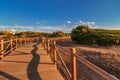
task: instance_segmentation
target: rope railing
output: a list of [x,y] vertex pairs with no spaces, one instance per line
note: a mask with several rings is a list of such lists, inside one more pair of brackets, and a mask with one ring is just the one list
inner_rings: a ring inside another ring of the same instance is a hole
[[10,53],[12,53],[12,51],[18,48],[23,46],[28,45],[34,42],[39,42],[40,40],[40,38],[18,38],[12,39],[11,37],[11,39],[6,41],[2,39],[0,42],[0,60],[4,58],[4,57]]
[[98,67],[86,60],[80,56],[76,54],[72,55],[75,56],[77,60],[81,62],[81,63],[85,65],[93,71],[97,73],[97,74],[101,76],[106,80],[119,80],[117,78],[109,74]]
[[[71,80],[71,74],[70,71],[68,70],[67,65],[65,63],[61,55],[60,55],[60,53],[57,47],[55,47],[57,54],[58,55],[60,62],[57,59],[56,62],[59,66],[62,66],[60,67],[63,71],[65,73],[67,80]],[[61,62],[61,64],[60,63]],[[61,65],[62,64],[62,65]]]
[[[65,51],[63,50],[65,49],[60,46],[56,45],[56,42],[57,38],[56,40],[52,39],[51,40],[47,39],[43,38],[45,39],[42,39],[42,45],[43,47],[48,53],[51,57],[53,62],[59,70],[59,67],[65,75],[64,74],[65,80],[78,80],[77,77],[78,73],[82,73],[81,72],[77,72],[77,62],[81,63],[81,65],[84,65],[88,69],[94,72],[94,74],[99,75],[99,79],[95,78],[91,79],[93,80],[93,79],[97,80],[101,79],[102,80],[120,80],[106,72],[95,65],[91,63],[85,59],[80,56],[76,54],[76,50],[75,48],[71,48],[70,53],[71,56],[70,61],[71,67],[71,71],[69,71],[70,69],[69,70],[66,64],[66,63],[63,58],[65,56],[61,56],[62,52],[62,49],[64,53]],[[91,76],[90,72],[88,75],[87,73],[88,76]],[[92,77],[97,77],[94,75],[92,75]],[[85,80],[83,79],[85,78],[80,78],[80,80],[83,80],[81,79]],[[89,72],[91,71],[87,71]],[[85,79],[86,80],[86,77]]]

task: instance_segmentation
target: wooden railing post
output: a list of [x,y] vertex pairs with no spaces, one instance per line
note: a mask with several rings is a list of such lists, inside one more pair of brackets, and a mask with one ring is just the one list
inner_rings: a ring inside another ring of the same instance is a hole
[[26,38],[26,46],[28,43],[28,38]]
[[30,38],[28,38],[28,44],[30,44]]
[[29,44],[31,44],[31,38],[29,38]]
[[30,38],[28,38],[28,44],[30,44]]
[[44,38],[44,51],[46,48],[46,40]]
[[29,44],[31,44],[31,38],[29,38]]
[[12,37],[10,40],[10,51],[11,53],[13,49],[12,44]]
[[33,38],[31,38],[31,45],[33,42]]
[[55,66],[56,64],[56,58],[57,60],[56,53],[56,48],[55,50],[56,46],[56,41],[54,39],[53,44],[53,49],[54,61]]
[[20,38],[20,47],[22,47],[22,38]]
[[47,43],[47,53],[49,53],[50,48],[49,44],[50,40],[48,38]]
[[29,38],[27,38],[27,43],[29,46]]
[[25,42],[24,47],[26,44],[26,38],[24,40]]
[[15,46],[16,50],[18,46],[18,41],[16,37],[15,42],[16,45]]
[[39,43],[38,42],[38,38],[35,38],[35,42]]
[[30,38],[30,45],[32,42],[32,38]]
[[42,39],[42,47],[44,47],[44,39]]
[[76,75],[76,57],[75,56],[76,52],[75,48],[72,48],[71,51],[71,56],[72,64],[71,62],[72,66],[72,80],[77,80]]
[[30,38],[30,44],[32,44],[32,38]]
[[1,47],[0,58],[1,60],[4,56],[4,40],[1,40]]
[[33,38],[31,38],[31,45],[33,42]]
[[39,38],[37,38],[37,43],[39,43]]

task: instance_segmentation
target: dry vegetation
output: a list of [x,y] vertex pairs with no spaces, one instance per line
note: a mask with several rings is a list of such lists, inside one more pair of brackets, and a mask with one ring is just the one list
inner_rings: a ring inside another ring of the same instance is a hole
[[[69,65],[70,59],[69,61],[70,55],[70,51],[69,51],[71,47],[75,47],[77,51],[77,54],[83,57],[89,61],[96,65],[104,70],[120,79],[120,45],[116,46],[104,47],[106,46],[98,46],[90,45],[92,46],[88,45],[79,45],[73,42],[68,42],[62,41],[64,42],[58,42],[58,44],[62,46],[65,51],[63,52],[67,51],[66,55],[65,53],[64,55],[63,53],[64,59],[66,62],[68,66],[69,69],[70,67],[70,63]],[[81,67],[80,63],[79,65],[77,65],[78,68],[82,68]],[[78,75],[78,79],[79,78],[82,76]],[[82,75],[81,72],[80,74]]]

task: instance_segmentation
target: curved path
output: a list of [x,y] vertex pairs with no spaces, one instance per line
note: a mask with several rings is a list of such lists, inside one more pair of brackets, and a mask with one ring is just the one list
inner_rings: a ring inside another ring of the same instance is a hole
[[55,66],[50,59],[50,58],[49,54],[48,56],[45,50],[43,50],[42,46],[41,48],[41,44],[34,44],[30,45],[26,45],[28,46],[21,47],[12,52],[11,54],[6,56],[1,62],[0,60],[0,80],[64,80],[60,73],[59,72],[55,67]]

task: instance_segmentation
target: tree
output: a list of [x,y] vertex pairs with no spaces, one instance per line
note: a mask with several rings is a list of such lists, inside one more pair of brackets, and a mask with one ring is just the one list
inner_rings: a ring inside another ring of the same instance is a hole
[[61,31],[56,31],[58,32],[54,32],[49,36],[52,37],[64,37],[65,35],[65,33]]
[[77,40],[78,37],[82,35],[82,33],[87,33],[89,31],[89,27],[84,25],[79,25],[75,28],[73,28],[73,30],[71,32],[71,36],[72,40]]

